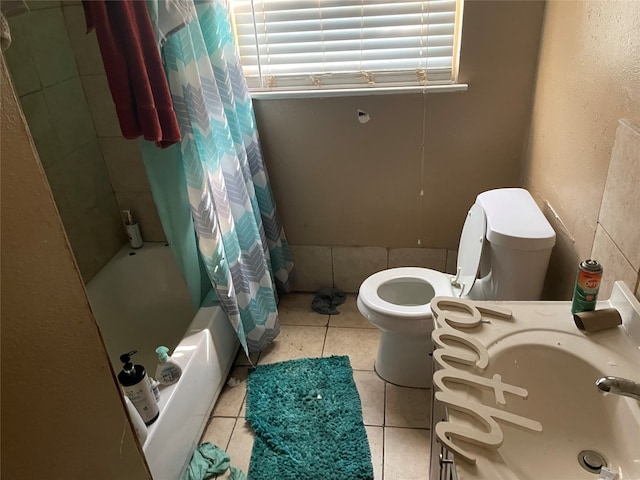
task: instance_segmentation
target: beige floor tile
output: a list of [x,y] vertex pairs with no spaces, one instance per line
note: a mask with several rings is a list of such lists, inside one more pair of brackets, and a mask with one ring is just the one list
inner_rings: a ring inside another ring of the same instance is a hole
[[386,388],[385,426],[397,427],[420,428],[430,428],[431,393],[431,389],[421,389],[402,387],[387,383]]
[[384,427],[384,478],[390,480],[400,479],[405,480],[429,480],[430,436],[430,430],[417,429]]
[[333,355],[348,355],[353,369],[356,370],[373,370],[381,332],[377,329],[343,328],[329,327],[323,353],[323,356],[327,357]]
[[230,439],[236,422],[236,418],[216,417],[212,417],[209,422],[201,439],[201,443],[209,442],[217,446],[226,451]]
[[243,366],[237,366],[232,369],[230,376],[241,382],[234,387],[230,387],[227,382],[224,386],[222,391],[215,404],[212,415],[215,417],[237,417],[246,395],[246,380],[249,367]]
[[357,307],[357,295],[353,294],[349,294],[344,304],[337,307],[340,313],[339,315],[331,315],[329,322],[329,326],[334,327],[365,328],[377,329],[377,327],[372,324],[361,315]]
[[362,404],[363,420],[365,425],[380,426],[384,425],[385,386],[385,382],[373,371],[354,371],[353,375]]
[[[227,450],[226,450],[231,459],[231,465],[238,468],[247,474],[252,451],[254,436],[253,431],[247,422],[243,419],[239,418],[236,422]],[[228,478],[229,473],[227,472],[224,476],[218,477],[224,479]]]
[[303,293],[282,294],[278,307],[279,320],[281,325],[327,326],[330,315],[323,315],[316,312],[311,309],[311,305],[314,295]]
[[382,427],[370,426],[366,426],[365,428],[369,442],[374,473],[374,480],[382,480],[383,462],[383,448],[384,444],[383,442],[384,430]]
[[280,335],[260,354],[259,364],[266,364],[300,358],[321,356],[326,333],[326,327],[298,326],[294,326],[282,325]]

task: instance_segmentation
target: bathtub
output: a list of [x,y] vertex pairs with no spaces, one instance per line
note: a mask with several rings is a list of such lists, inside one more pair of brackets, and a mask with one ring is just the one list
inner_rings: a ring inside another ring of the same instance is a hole
[[157,346],[166,345],[173,352],[172,356],[183,368],[183,374],[177,384],[160,388],[159,417],[148,429],[148,435],[142,447],[154,480],[178,480],[184,471],[208,421],[213,406],[223,386],[239,347],[235,333],[220,306],[204,307],[194,312],[187,289],[182,279],[169,247],[162,243],[145,243],[143,248],[134,250],[125,245],[87,285],[88,298],[106,344],[110,360],[116,374],[121,370],[120,355],[131,350],[139,350],[133,358],[134,363],[143,365],[151,376],[155,376],[157,361],[154,351]]

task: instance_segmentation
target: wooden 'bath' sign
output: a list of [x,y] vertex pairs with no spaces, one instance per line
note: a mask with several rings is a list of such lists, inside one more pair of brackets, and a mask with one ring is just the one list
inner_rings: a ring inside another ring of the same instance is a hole
[[[505,392],[525,399],[529,396],[526,389],[502,382],[500,374],[495,374],[490,378],[483,377],[455,367],[452,363],[474,366],[480,370],[485,370],[489,363],[489,355],[487,349],[474,336],[459,330],[476,327],[482,323],[482,313],[499,318],[509,319],[513,316],[509,310],[495,306],[480,305],[467,300],[444,297],[435,297],[431,302],[431,309],[438,326],[432,333],[434,348],[433,358],[441,369],[435,372],[433,379],[434,385],[440,390],[435,393],[435,399],[451,409],[467,414],[484,426],[486,431],[446,421],[439,422],[435,427],[435,432],[441,443],[458,457],[472,463],[476,463],[476,457],[470,452],[455,444],[453,440],[458,439],[480,446],[497,449],[503,444],[503,433],[496,420],[500,420],[518,427],[538,432],[542,432],[542,426],[539,422],[492,407],[468,400],[463,394],[452,391],[446,384],[453,383],[464,384],[479,389],[493,391],[496,404],[503,408],[506,404]],[[447,344],[447,339],[465,347],[464,348]],[[460,315],[461,310],[470,315]]]

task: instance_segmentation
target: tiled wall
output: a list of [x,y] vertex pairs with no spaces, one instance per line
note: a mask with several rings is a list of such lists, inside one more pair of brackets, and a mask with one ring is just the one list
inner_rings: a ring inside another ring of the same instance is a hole
[[111,180],[113,190],[120,210],[131,210],[139,224],[144,241],[165,241],[166,237],[162,228],[152,196],[137,141],[123,139],[102,61],[95,32],[86,33],[85,20],[82,5],[73,3],[63,5],[64,15],[74,55],[76,60],[101,149]]
[[126,241],[121,222],[120,210],[131,209],[138,220],[143,237],[146,241],[166,241],[152,197],[137,142],[122,138],[94,31],[87,35],[82,4],[78,1],[35,1],[29,2],[30,13],[10,20],[13,43],[5,53],[14,84],[52,190],[83,277],[87,283]]
[[368,276],[383,269],[407,266],[424,267],[455,274],[457,251],[444,249],[412,248],[357,247],[347,246],[316,246],[292,245],[291,249],[296,266],[297,280],[294,286],[294,291],[312,292],[324,287],[335,287],[350,293],[357,293],[360,285]]
[[625,120],[620,120],[617,130],[599,215],[591,257],[597,259],[605,268],[600,292],[601,298],[608,298],[614,281],[622,280],[635,292],[635,296],[640,300],[640,148],[640,126],[636,126]]
[[72,49],[62,9],[58,2],[33,1],[28,3],[32,11],[25,15],[10,19],[12,44],[5,54],[16,90],[65,227],[83,278],[87,281],[109,260],[125,241],[117,204],[112,190],[108,172],[102,157],[101,149]]

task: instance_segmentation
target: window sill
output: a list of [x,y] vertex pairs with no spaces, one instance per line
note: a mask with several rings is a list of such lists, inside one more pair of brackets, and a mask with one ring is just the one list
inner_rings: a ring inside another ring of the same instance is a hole
[[359,96],[374,95],[403,94],[418,93],[436,93],[459,92],[468,90],[468,84],[449,84],[447,85],[415,86],[407,87],[380,87],[345,89],[327,89],[305,90],[271,91],[254,91],[250,93],[253,100],[272,99],[318,98],[329,97]]

